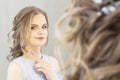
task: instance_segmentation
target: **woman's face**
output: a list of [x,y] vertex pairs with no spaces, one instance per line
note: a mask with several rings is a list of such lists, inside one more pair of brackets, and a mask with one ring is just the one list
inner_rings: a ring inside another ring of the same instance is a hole
[[30,39],[29,40],[30,46],[35,47],[40,47],[46,43],[48,34],[48,27],[46,19],[44,15],[42,14],[38,14],[34,16],[33,17],[31,21],[31,28]]

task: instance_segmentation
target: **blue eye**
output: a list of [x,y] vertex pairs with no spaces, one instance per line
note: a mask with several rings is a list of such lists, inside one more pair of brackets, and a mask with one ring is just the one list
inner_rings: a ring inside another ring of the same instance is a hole
[[43,29],[47,29],[49,27],[47,25],[43,25],[42,28]]
[[34,30],[38,27],[35,26],[31,26],[31,30]]

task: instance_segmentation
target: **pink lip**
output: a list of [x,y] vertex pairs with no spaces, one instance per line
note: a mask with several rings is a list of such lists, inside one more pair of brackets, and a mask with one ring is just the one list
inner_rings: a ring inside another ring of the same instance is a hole
[[44,37],[38,37],[35,39],[44,39]]

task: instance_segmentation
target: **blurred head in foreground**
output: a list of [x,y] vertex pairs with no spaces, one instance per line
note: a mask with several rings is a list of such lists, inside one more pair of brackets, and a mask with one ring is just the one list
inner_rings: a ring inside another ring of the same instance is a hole
[[[73,0],[66,10],[66,11],[56,25],[56,32],[57,38],[56,53],[60,53],[62,50],[61,51],[61,46],[65,46],[63,47],[66,48],[66,52],[68,53],[66,62],[68,59],[69,64],[65,64],[64,68],[64,73],[66,77],[67,80],[120,80],[120,1],[118,0],[99,0],[97,3],[97,0]],[[61,59],[61,63],[62,62],[63,58]],[[60,58],[61,58],[61,57],[59,54]],[[65,55],[67,54],[62,54]]]

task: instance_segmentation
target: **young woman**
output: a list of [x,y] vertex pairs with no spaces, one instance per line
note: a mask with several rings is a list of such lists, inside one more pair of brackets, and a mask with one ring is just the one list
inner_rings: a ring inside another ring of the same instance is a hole
[[[67,48],[68,56],[66,62],[69,58],[69,63],[67,67],[64,69],[64,73],[65,72],[69,71],[69,75],[67,72],[66,79],[67,80],[120,80],[120,0],[72,0],[72,2],[70,6],[67,9],[65,13],[62,18],[58,22],[56,26],[56,32],[58,40],[57,45],[58,46],[60,46],[56,49],[57,53],[60,48],[61,50],[61,46],[63,46],[66,48]],[[63,28],[62,24],[66,25],[67,24],[67,28],[64,26]],[[63,57],[62,61],[64,59]],[[66,22],[67,22],[69,23],[65,23]],[[62,48],[63,51],[63,47]]]
[[15,17],[13,22],[13,26],[12,30],[13,32],[12,37],[13,45],[10,49],[10,55],[8,55],[8,60],[10,60],[10,65],[9,63],[8,71],[7,80],[60,80],[62,79],[59,73],[59,67],[56,59],[52,57],[44,55],[42,52],[42,48],[47,44],[48,36],[48,26],[49,26],[48,22],[48,18],[45,12],[42,10],[38,8],[33,6],[29,6],[22,9]]

